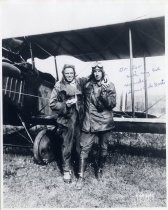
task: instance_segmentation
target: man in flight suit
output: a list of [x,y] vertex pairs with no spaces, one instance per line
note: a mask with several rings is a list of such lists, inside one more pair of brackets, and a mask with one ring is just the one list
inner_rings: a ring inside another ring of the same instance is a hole
[[109,82],[108,86],[103,84],[105,73],[103,67],[100,62],[96,62],[96,63],[92,68],[92,73],[89,81],[85,84],[83,89],[85,109],[84,118],[80,140],[80,144],[81,150],[80,154],[79,177],[76,188],[80,190],[83,186],[84,182],[84,170],[86,166],[86,160],[93,144],[95,140],[95,137],[98,137],[100,146],[99,157],[98,164],[99,162],[99,170],[98,175],[102,174],[102,169],[106,159],[107,153],[108,139],[110,132],[114,127],[113,116],[113,109],[116,105],[116,93],[115,88],[113,83]]
[[84,107],[82,91],[83,84],[86,83],[86,78],[82,78],[76,79],[76,74],[74,65],[64,65],[62,72],[63,76],[62,80],[56,83],[53,90],[51,94],[50,102],[50,106],[53,111],[58,115],[57,119],[57,123],[61,128],[62,137],[63,141],[62,148],[63,170],[63,178],[65,182],[70,183],[72,178],[71,175],[71,164],[70,164],[72,153],[75,148],[78,155],[80,151],[79,141],[81,126],[80,122],[84,121],[83,120],[83,109]]

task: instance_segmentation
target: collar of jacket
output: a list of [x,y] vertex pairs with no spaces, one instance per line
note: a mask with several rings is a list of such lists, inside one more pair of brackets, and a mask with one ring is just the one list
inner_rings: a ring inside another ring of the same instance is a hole
[[[101,82],[99,86],[98,83],[96,81],[92,80],[90,80],[89,82],[93,87],[93,85],[97,85],[99,87],[101,86]],[[102,81],[102,80],[101,79],[101,81]]]

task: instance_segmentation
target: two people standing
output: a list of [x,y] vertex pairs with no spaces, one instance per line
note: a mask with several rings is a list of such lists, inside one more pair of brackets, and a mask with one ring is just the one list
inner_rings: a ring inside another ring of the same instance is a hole
[[[73,146],[68,146],[75,142],[76,148],[79,159],[79,178],[77,182],[77,189],[82,189],[84,182],[84,173],[86,166],[86,162],[90,151],[94,143],[96,137],[98,137],[99,141],[100,148],[98,161],[99,165],[99,175],[103,174],[102,173],[103,166],[105,162],[107,154],[108,139],[110,132],[114,127],[113,116],[113,109],[116,105],[116,93],[115,89],[114,84],[108,81],[105,77],[105,73],[103,67],[100,62],[96,62],[92,67],[91,75],[87,78],[82,78],[76,79],[75,74],[75,69],[71,70],[74,73],[71,79],[66,76],[67,70],[66,66],[64,66],[63,71],[63,81],[67,84],[66,94],[65,94],[67,98],[62,102],[65,105],[61,106],[60,105],[59,93],[64,90],[63,85],[57,85],[63,82],[59,82],[55,86],[51,96],[50,105],[51,109],[60,111],[57,121],[59,123],[61,117],[67,120],[66,131],[71,129],[71,135],[67,135],[63,134],[63,148],[62,152],[63,156],[64,177],[64,181],[71,180],[70,172],[66,173],[70,167],[70,163],[69,158],[71,158],[72,150]],[[79,131],[77,135],[72,134],[72,126],[75,131]],[[68,111],[73,109],[70,114],[68,119],[66,119]],[[70,90],[69,86],[74,86],[74,92]],[[68,150],[64,148],[71,148],[67,154],[63,151]],[[70,99],[68,99],[69,95],[74,96]],[[76,113],[74,118],[72,113]],[[67,155],[69,160],[67,162]],[[72,122],[72,119],[76,119]]]

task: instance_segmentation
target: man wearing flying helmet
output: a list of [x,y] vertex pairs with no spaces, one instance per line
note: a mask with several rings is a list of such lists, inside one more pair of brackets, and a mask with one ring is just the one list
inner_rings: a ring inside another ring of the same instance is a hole
[[63,178],[65,182],[70,183],[72,178],[71,175],[71,167],[70,160],[71,162],[72,151],[76,150],[76,155],[78,155],[80,147],[79,144],[79,140],[81,127],[81,123],[83,120],[83,113],[84,105],[82,91],[83,84],[85,84],[87,80],[86,78],[82,78],[76,79],[76,74],[74,65],[64,65],[62,72],[63,76],[62,80],[56,83],[53,90],[51,94],[50,102],[50,106],[53,111],[57,113],[57,122],[60,127],[62,137],[63,141],[62,148],[63,170]]
[[93,66],[89,81],[84,85],[83,93],[84,95],[85,110],[81,136],[80,139],[80,144],[81,150],[80,155],[79,174],[79,178],[77,182],[77,189],[82,189],[84,182],[84,170],[86,166],[86,160],[93,144],[95,140],[95,137],[98,137],[100,147],[98,165],[99,165],[98,176],[101,176],[102,172],[103,165],[104,165],[107,154],[107,150],[108,140],[109,135],[114,126],[113,117],[113,109],[116,105],[116,93],[115,88],[113,83],[109,82],[109,85],[104,85],[104,79],[105,73],[103,67],[100,62],[96,62]]

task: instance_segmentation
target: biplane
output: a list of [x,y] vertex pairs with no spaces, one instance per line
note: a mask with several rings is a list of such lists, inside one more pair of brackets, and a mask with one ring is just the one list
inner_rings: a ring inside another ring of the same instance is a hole
[[[55,83],[58,79],[57,56],[62,55],[69,55],[86,62],[125,59],[130,59],[130,66],[131,110],[122,109],[114,110],[115,132],[153,133],[166,134],[166,124],[165,119],[159,118],[155,115],[149,113],[150,108],[159,102],[157,101],[149,106],[148,101],[148,90],[147,85],[148,81],[145,57],[164,56],[165,52],[165,17],[158,17],[145,19],[108,25],[80,29],[65,31],[60,31],[51,33],[18,37],[7,38],[2,40],[2,54],[3,58],[2,62],[3,78],[3,124],[8,125],[23,126],[30,140],[31,145],[34,145],[34,156],[37,161],[42,161],[45,155],[52,152],[51,141],[54,130],[46,128],[39,133],[34,140],[29,132],[30,128],[36,125],[52,125],[57,126],[55,116],[53,116],[49,107],[49,100],[52,89]],[[143,58],[144,64],[144,110],[140,111],[136,110],[134,100],[135,102],[134,80],[132,64],[134,58]],[[56,78],[47,73],[43,73],[36,69],[35,65],[34,58],[45,59],[52,56],[56,71]],[[31,58],[31,64],[26,61]],[[45,144],[45,152],[43,147]]]

